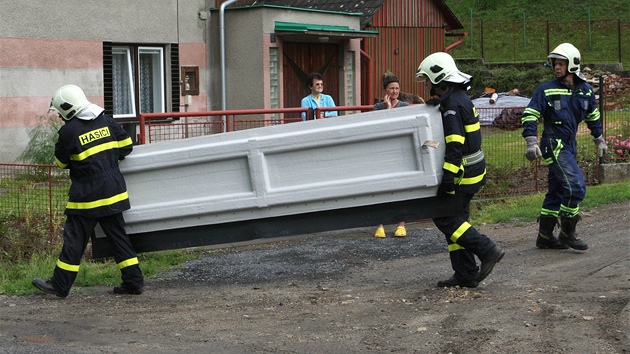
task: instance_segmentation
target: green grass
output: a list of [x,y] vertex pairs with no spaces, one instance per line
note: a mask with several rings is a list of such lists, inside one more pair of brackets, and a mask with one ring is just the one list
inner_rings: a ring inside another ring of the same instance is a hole
[[[529,222],[535,220],[540,213],[540,209],[544,198],[544,192],[527,195],[488,200],[478,200],[476,204],[480,207],[476,210],[471,211],[471,222],[473,225],[487,223],[510,223]],[[585,199],[580,205],[581,211],[588,211],[594,208],[607,204],[624,202],[630,201],[630,179],[623,182],[612,184],[605,184],[587,187],[587,194]]]
[[[32,255],[29,261],[9,262],[0,263],[0,294],[11,295],[28,295],[38,292],[30,282],[36,277],[46,279],[51,276],[56,263],[59,251],[54,250],[49,252],[39,252]],[[189,250],[176,250],[170,251],[140,254],[138,259],[145,278],[166,277],[168,270],[176,269],[187,261],[198,258],[204,252],[200,250],[193,251]],[[99,285],[112,286],[121,282],[119,269],[113,260],[97,261],[82,260],[79,273],[74,284],[75,289]]]
[[[543,67],[550,50],[563,42],[571,42],[581,51],[582,67],[588,66],[596,70],[602,68],[601,64],[619,64],[627,70],[628,65],[623,65],[630,57],[630,46],[625,44],[630,40],[630,0],[610,1],[585,1],[563,0],[554,1],[536,0],[531,1],[509,0],[447,0],[445,1],[464,28],[452,31],[458,33],[466,32],[467,36],[463,37],[463,42],[448,52],[456,59],[459,69],[473,76],[474,93],[485,87],[495,88],[500,93],[518,87],[523,95],[530,97],[539,84],[554,77],[553,70]],[[445,38],[447,47],[459,40],[457,35]],[[612,70],[609,65],[602,70]]]

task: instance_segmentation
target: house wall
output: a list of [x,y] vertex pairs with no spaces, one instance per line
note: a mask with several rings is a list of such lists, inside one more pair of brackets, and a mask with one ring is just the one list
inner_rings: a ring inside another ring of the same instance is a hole
[[382,96],[382,76],[388,69],[400,78],[401,91],[417,94],[425,99],[429,98],[423,84],[415,83],[415,71],[424,58],[432,53],[445,50],[445,40],[446,18],[432,0],[385,0],[382,6],[375,13],[370,23],[365,29],[377,30],[380,34],[375,38],[366,39],[366,52],[373,58],[374,78],[373,89],[377,99]]
[[[198,19],[198,12],[208,8],[205,0],[139,0],[133,1],[113,0],[102,2],[75,0],[64,0],[53,3],[37,1],[3,0],[0,4],[1,19],[0,24],[0,149],[3,153],[0,162],[14,162],[28,144],[28,134],[38,122],[38,117],[47,112],[52,94],[62,85],[70,83],[81,86],[90,100],[96,104],[103,105],[103,57],[102,42],[107,41],[122,43],[180,43],[180,65],[198,65],[203,72],[206,67],[205,22]],[[202,92],[193,101],[192,109],[206,110],[206,99],[204,73],[200,85]]]
[[[274,31],[276,21],[343,26],[356,30],[360,30],[360,17],[355,15],[335,14],[328,12],[317,12],[295,9],[260,7],[244,8],[227,8],[225,12],[225,58],[226,80],[226,109],[257,109],[270,107],[269,92],[269,47],[282,48],[282,37],[276,35],[276,43],[271,43],[271,35]],[[211,110],[221,110],[221,64],[219,11],[214,9],[209,20],[210,24],[209,72],[213,79],[209,84],[209,101]],[[360,81],[359,38],[341,42],[344,61],[346,51],[350,50],[355,51],[356,86],[358,90]],[[346,76],[339,78],[340,88],[340,99],[346,99]],[[292,88],[281,88],[280,101],[282,105],[282,91]],[[360,103],[360,92],[356,92],[357,99]],[[282,76],[279,81],[282,85]]]

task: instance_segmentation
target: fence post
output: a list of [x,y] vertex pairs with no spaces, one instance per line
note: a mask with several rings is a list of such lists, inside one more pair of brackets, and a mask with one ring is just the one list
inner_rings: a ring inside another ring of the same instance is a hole
[[54,215],[52,199],[53,199],[53,195],[52,191],[53,187],[52,174],[52,168],[53,167],[49,166],[47,167],[48,171],[48,176],[49,208],[49,245],[52,245],[54,229],[53,222]]
[[605,137],[606,135],[605,114],[605,90],[604,81],[605,81],[603,76],[600,76],[599,79],[599,98],[600,96],[599,103],[600,119],[602,120],[603,134]]
[[617,19],[617,21],[618,27],[617,25],[618,31],[618,61],[620,65],[622,62],[622,43],[621,24],[621,19]]
[[549,20],[546,20],[546,53],[550,53],[550,35]]
[[481,40],[479,41],[481,44],[481,60],[485,62],[486,58],[486,56],[483,47],[483,37],[484,39],[483,32],[483,19],[480,19],[479,22],[479,27],[481,27],[480,34]]

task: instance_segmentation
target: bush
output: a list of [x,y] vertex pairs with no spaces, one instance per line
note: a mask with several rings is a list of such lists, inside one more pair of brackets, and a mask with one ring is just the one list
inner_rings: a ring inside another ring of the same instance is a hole
[[[60,237],[55,237],[51,242],[47,223],[42,223],[42,220],[48,219],[48,215],[37,215],[29,211],[18,216],[7,216],[0,220],[0,263],[8,261],[9,262],[28,261],[36,253],[46,249],[50,250],[55,248],[59,242]],[[58,234],[61,234],[61,224],[60,224]]]
[[609,152],[612,156],[614,161],[625,162],[630,161],[630,137],[626,138],[621,134],[610,136],[607,139]]
[[18,161],[26,163],[41,164],[54,164],[54,150],[55,140],[57,132],[63,123],[56,115],[48,114],[44,115],[38,116],[38,124],[29,134],[30,138],[28,146],[20,156],[19,155]]

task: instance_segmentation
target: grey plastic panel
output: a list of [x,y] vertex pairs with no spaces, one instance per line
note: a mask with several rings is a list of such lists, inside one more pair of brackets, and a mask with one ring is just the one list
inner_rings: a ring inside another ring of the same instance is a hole
[[[175,140],[134,147],[134,152],[119,165],[126,179],[132,208],[124,213],[128,234],[151,232],[266,218],[424,198],[435,196],[441,178],[444,149],[441,118],[437,107],[420,105],[247,130],[180,140]],[[427,142],[434,147],[422,146]]]

